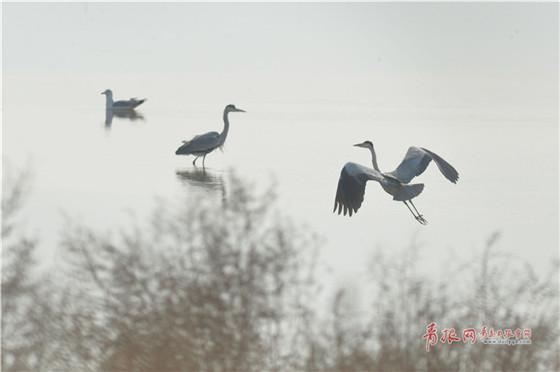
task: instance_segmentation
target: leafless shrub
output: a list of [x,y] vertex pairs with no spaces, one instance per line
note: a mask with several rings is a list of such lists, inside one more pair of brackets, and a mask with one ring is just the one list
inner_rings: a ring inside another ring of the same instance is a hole
[[33,305],[39,291],[38,280],[34,275],[35,260],[34,255],[36,244],[35,240],[24,236],[23,232],[18,230],[18,213],[22,207],[27,193],[30,175],[28,170],[16,172],[10,164],[4,162],[2,196],[2,322],[2,369],[9,365],[13,370],[32,370],[39,363],[41,356],[33,351],[42,341],[36,336],[36,327],[29,320],[37,315],[37,309]]
[[[63,262],[58,273],[35,294],[47,296],[42,298],[44,317],[35,322],[46,324],[37,331],[50,339],[37,351],[41,362],[28,364],[31,369],[60,370],[146,371],[217,370],[277,370],[296,365],[302,359],[299,336],[309,314],[308,300],[315,290],[312,278],[316,238],[277,213],[273,206],[275,197],[272,190],[256,196],[250,187],[233,177],[230,183],[231,192],[225,204],[202,203],[198,207],[174,208],[168,203],[162,203],[148,226],[111,234],[102,234],[81,226],[70,226],[63,240]],[[5,362],[4,367],[20,368]]]
[[[319,286],[315,283],[317,238],[278,213],[274,206],[275,194],[270,190],[255,196],[255,190],[234,176],[228,184],[229,193],[225,201],[178,207],[163,201],[145,226],[137,224],[131,229],[100,233],[81,225],[69,224],[62,242],[60,263],[48,274],[35,276],[34,241],[23,238],[4,240],[3,254],[2,301],[2,371],[206,371],[233,370],[386,371],[559,370],[558,345],[558,261],[548,275],[536,274],[530,267],[497,249],[499,235],[492,236],[480,254],[469,263],[449,263],[450,268],[441,280],[421,273],[418,267],[422,249],[415,243],[391,255],[379,250],[372,259],[365,282],[359,283],[360,291],[344,287],[335,291],[328,318],[322,319],[312,310]],[[466,328],[532,329],[532,345],[501,346],[459,341],[449,344],[439,341],[426,352],[426,341],[421,338],[430,322],[437,322],[438,338],[444,328],[455,328],[457,336]],[[23,199],[22,192],[4,189],[3,198],[15,198],[1,203],[12,217]],[[19,225],[9,218],[10,228],[3,228],[3,238],[12,237]],[[360,312],[357,305],[363,294],[368,303]],[[24,181],[12,183],[21,189]]]
[[[322,331],[313,339],[308,364],[309,370],[354,371],[491,371],[541,371],[559,370],[558,263],[554,263],[549,274],[538,276],[530,268],[509,255],[495,251],[498,234],[490,238],[479,259],[455,268],[441,280],[433,283],[427,276],[419,274],[417,257],[419,249],[415,244],[393,255],[378,252],[372,261],[369,279],[363,286],[364,293],[373,299],[365,321],[357,322],[340,311],[345,301],[345,290],[339,291],[333,302],[331,319],[322,325]],[[478,338],[482,326],[501,330],[532,329],[532,345],[484,345]],[[439,342],[426,351],[426,340],[421,339],[431,322],[436,322]],[[451,344],[441,341],[443,329],[452,329],[461,340]],[[473,344],[462,341],[462,331],[469,328],[475,328],[478,340]]]

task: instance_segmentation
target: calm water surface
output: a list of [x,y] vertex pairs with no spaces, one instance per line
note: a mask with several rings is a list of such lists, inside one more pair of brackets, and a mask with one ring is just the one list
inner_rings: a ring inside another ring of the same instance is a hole
[[[414,242],[423,249],[422,265],[429,275],[438,275],[443,262],[472,260],[495,230],[501,233],[499,248],[541,269],[558,256],[558,61],[557,19],[546,5],[508,4],[261,4],[127,4],[6,4],[3,22],[3,160],[14,169],[29,168],[33,175],[29,197],[22,218],[29,231],[38,237],[40,261],[48,265],[57,260],[57,241],[70,219],[104,231],[146,219],[160,198],[180,204],[227,198],[229,178],[233,172],[262,191],[273,184],[279,196],[279,208],[324,239],[320,256],[339,278],[360,276],[375,248],[390,251]],[[416,181],[427,185],[415,204],[430,223],[425,227],[417,223],[403,204],[394,202],[376,183],[368,184],[363,207],[352,219],[331,213],[340,170],[348,160],[370,165],[369,152],[351,145],[369,139],[375,144],[381,170],[394,170],[410,145],[425,146],[453,164],[461,175],[457,185],[449,183],[433,165]],[[222,131],[222,110],[230,102],[248,112],[230,114],[231,127],[224,151],[207,155],[205,170],[191,166],[192,157],[178,157],[173,153],[182,141],[212,130]],[[102,90],[113,89],[115,99],[149,98],[133,115],[107,115]]]
[[[194,208],[202,199],[219,201],[227,197],[229,174],[234,173],[263,190],[273,184],[279,195],[279,207],[299,223],[316,232],[325,240],[320,256],[338,277],[349,278],[361,275],[375,248],[391,250],[416,242],[423,249],[426,272],[437,276],[442,263],[452,257],[456,260],[471,260],[493,231],[501,232],[500,248],[540,268],[547,268],[558,247],[558,162],[557,153],[558,129],[553,112],[527,107],[512,108],[390,105],[364,100],[304,100],[281,97],[277,101],[248,96],[213,102],[177,97],[170,86],[153,85],[136,86],[134,91],[115,90],[115,98],[148,97],[148,101],[137,109],[134,115],[109,116],[104,109],[104,97],[99,94],[106,86],[73,86],[77,94],[68,94],[69,83],[45,89],[44,101],[55,100],[53,104],[45,105],[14,100],[3,112],[3,156],[15,168],[29,166],[33,174],[30,196],[23,214],[29,230],[40,238],[40,261],[48,264],[55,260],[57,241],[68,220],[78,221],[102,231],[129,225],[131,216],[140,221],[149,216],[159,198],[177,203],[192,203]],[[439,154],[456,167],[461,176],[457,185],[450,184],[433,165],[415,181],[424,182],[427,187],[414,202],[430,223],[426,226],[419,225],[402,203],[395,202],[375,183],[368,184],[364,203],[358,214],[350,218],[332,214],[332,208],[340,169],[348,160],[371,165],[369,152],[351,145],[370,139],[375,145],[381,170],[393,170],[401,160],[409,145],[423,146]],[[206,156],[206,168],[192,166],[193,157],[179,157],[173,153],[183,140],[207,131],[223,129],[222,110],[230,102],[248,112],[230,114],[230,131],[223,153],[219,151]]]

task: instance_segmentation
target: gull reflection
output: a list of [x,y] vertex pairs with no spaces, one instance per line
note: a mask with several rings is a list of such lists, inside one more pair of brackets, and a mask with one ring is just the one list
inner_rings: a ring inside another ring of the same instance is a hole
[[105,128],[110,130],[112,123],[114,117],[128,119],[131,121],[140,120],[144,120],[144,116],[140,113],[133,110],[125,109],[106,109],[105,122]]

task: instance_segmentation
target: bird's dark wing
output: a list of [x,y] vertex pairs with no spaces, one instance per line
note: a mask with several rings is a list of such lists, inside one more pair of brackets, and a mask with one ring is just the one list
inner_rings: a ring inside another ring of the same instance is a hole
[[338,215],[343,211],[345,216],[348,212],[350,216],[357,212],[363,202],[366,184],[367,180],[375,180],[381,183],[385,183],[386,181],[382,175],[374,170],[355,163],[348,162],[345,165],[341,171],[336,194],[333,213],[338,209]]
[[127,100],[122,100],[114,102],[111,107],[117,109],[133,109],[141,104],[147,100],[147,99],[138,100],[134,98],[133,99]]
[[129,108],[131,105],[130,101],[117,101],[112,104],[113,109],[114,108]]
[[215,149],[219,144],[219,133],[215,132],[209,132],[202,135],[198,135],[189,141],[183,141],[183,145],[177,149],[176,153],[177,155],[184,154],[188,154],[209,152]]
[[146,101],[147,101],[147,98],[146,98],[139,100],[135,98],[133,99],[131,99],[132,106],[130,107],[133,109],[137,107]]
[[403,160],[395,170],[386,174],[395,178],[404,183],[408,183],[415,177],[423,173],[431,161],[434,160],[434,161],[444,176],[453,183],[456,183],[458,179],[458,173],[453,166],[452,166],[438,155],[424,148],[411,146],[408,150]]

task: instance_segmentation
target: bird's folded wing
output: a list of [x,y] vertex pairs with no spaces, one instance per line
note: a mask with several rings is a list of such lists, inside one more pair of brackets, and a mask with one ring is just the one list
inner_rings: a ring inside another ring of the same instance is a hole
[[114,102],[112,106],[115,107],[128,107],[132,104],[131,103],[130,101],[121,101],[123,100]]
[[209,132],[204,134],[193,137],[190,141],[184,142],[184,151],[193,152],[198,152],[209,151],[213,149],[217,146],[219,138],[219,133],[215,132]]

